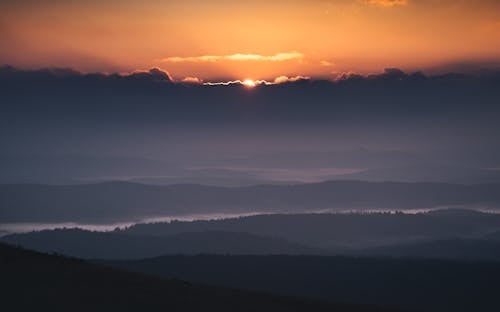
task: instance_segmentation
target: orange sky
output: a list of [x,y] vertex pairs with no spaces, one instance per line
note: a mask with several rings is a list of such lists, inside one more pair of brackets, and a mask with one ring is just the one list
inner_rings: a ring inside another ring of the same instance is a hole
[[42,1],[28,0],[0,1],[0,63],[26,68],[51,66],[70,67],[84,71],[122,72],[158,67],[167,71],[175,78],[194,77],[209,81],[224,79],[273,79],[279,76],[333,77],[340,72],[378,73],[386,67],[397,67],[408,70],[455,70],[454,64],[477,64],[483,66],[500,63],[500,0],[291,0],[263,1],[195,0],[173,1],[147,0],[140,1],[122,0],[101,1],[53,0]]

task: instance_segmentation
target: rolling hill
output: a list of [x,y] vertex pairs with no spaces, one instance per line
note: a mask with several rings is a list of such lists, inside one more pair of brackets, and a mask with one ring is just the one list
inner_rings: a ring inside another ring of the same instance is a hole
[[270,237],[278,237],[305,245],[331,250],[342,251],[346,248],[366,248],[427,240],[441,240],[453,238],[476,238],[481,239],[483,235],[500,230],[500,215],[459,209],[450,209],[414,214],[392,213],[304,214],[281,214],[259,215],[217,220],[185,221],[175,221],[167,223],[156,223],[136,224],[119,232],[136,235],[166,236],[184,232],[215,231],[237,231]]
[[369,306],[342,304],[281,296],[216,287],[198,285],[175,279],[165,279],[137,273],[131,273],[96,264],[89,263],[81,260],[54,255],[43,254],[6,245],[0,243],[0,274],[3,278],[0,287],[2,311],[103,311],[107,312],[118,311],[278,311],[336,311],[340,312],[387,311],[387,309]]
[[264,185],[244,187],[222,187],[195,185],[175,185],[157,186],[123,182],[113,182],[83,185],[67,185],[63,186],[30,184],[0,185],[0,219],[4,222],[82,222],[101,223],[123,221],[134,221],[149,217],[162,216],[177,216],[208,213],[289,212],[308,212],[329,209],[337,210],[356,209],[401,209],[428,208],[448,206],[483,207],[500,208],[500,184],[483,184],[471,185],[431,183],[375,182],[347,181],[332,181],[319,183],[291,185]]
[[122,233],[95,232],[78,229],[59,229],[19,234],[13,234],[0,238],[4,242],[43,252],[55,252],[74,257],[100,259],[137,259],[169,254],[173,255],[180,254],[285,254],[321,254],[326,252],[318,248],[313,248],[287,241],[283,239],[238,232],[209,231],[180,233],[162,237],[157,236],[133,235]]
[[113,261],[104,263],[123,269],[171,278],[178,278],[189,281],[252,290],[264,291],[281,294],[345,302],[352,302],[394,307],[415,311],[472,311],[493,312],[498,311],[498,293],[500,289],[500,262],[469,262],[434,260],[382,259],[314,256],[206,256],[170,256],[132,261]]

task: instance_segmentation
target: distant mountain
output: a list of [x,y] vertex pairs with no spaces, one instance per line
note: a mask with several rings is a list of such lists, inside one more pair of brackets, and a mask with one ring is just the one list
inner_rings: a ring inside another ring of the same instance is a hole
[[0,185],[0,219],[4,222],[107,222],[139,220],[146,217],[183,215],[227,212],[231,213],[256,212],[302,212],[333,209],[401,209],[424,208],[443,206],[485,206],[493,208],[500,208],[500,184],[489,184],[467,185],[435,183],[369,182],[353,181],[331,181],[331,182],[291,185],[264,185],[244,187],[222,187],[195,185],[176,185],[158,186],[121,182],[113,182],[96,184],[55,186],[27,184],[7,185]]
[[346,169],[359,168],[380,168],[396,166],[402,166],[425,162],[426,158],[414,153],[402,150],[384,149],[373,149],[362,147],[358,148],[326,151],[304,150],[296,150],[284,152],[266,152],[255,155],[246,155],[237,159],[228,159],[224,166],[229,167],[263,168],[274,169],[279,168],[284,169],[327,168],[342,168]]
[[137,259],[169,254],[264,254],[325,254],[323,250],[308,247],[276,238],[265,237],[247,233],[214,231],[180,233],[164,237],[133,235],[116,233],[94,232],[77,229],[60,229],[3,236],[0,241],[43,252],[56,252],[60,254],[82,258],[105,259]]
[[366,170],[354,173],[341,175],[337,176],[338,179],[370,181],[377,182],[386,181],[409,182],[415,182],[428,181],[444,183],[460,183],[467,184],[490,183],[500,183],[500,170],[490,170],[482,168],[477,168],[457,166],[430,164],[421,164],[419,165],[379,168]]
[[31,183],[64,184],[80,184],[85,182],[92,183],[102,182],[113,178],[111,177],[126,179],[130,177],[152,176],[165,175],[180,175],[183,171],[170,163],[146,158],[122,157],[99,157],[72,155],[46,156],[39,155],[21,156],[10,156],[0,155],[0,170],[2,174],[0,177],[0,183]]
[[[166,160],[162,161],[148,158],[126,157],[99,157],[71,155],[45,156],[41,155],[19,156],[6,156],[0,154],[0,183],[7,184],[20,184],[24,183],[62,185],[68,184],[99,183],[113,181],[124,181],[156,185],[189,184],[195,184],[226,186],[246,186],[270,183],[275,184],[293,184],[292,178],[289,182],[283,181],[272,181],[248,171],[213,168],[185,168],[193,165],[183,165],[177,160]],[[190,160],[182,159],[190,164]]]
[[222,161],[196,155],[155,159],[144,157],[98,156],[66,154],[46,155],[0,155],[0,183],[7,184],[34,183],[58,185],[123,181],[157,185],[196,184],[235,187],[265,184],[293,184],[331,180],[347,180],[411,182],[438,182],[471,184],[500,182],[500,170],[490,169],[463,164],[441,164],[407,152],[396,150],[374,150],[363,148],[348,150],[323,152],[313,151],[302,151],[267,153],[242,157],[228,157]]
[[0,284],[1,304],[3,311],[101,311],[105,312],[122,311],[280,311],[338,311],[342,312],[381,311],[388,311],[388,309],[369,306],[342,304],[321,301],[317,301],[223,288],[197,285],[175,279],[165,279],[127,272],[60,256],[38,253],[0,244],[0,274],[3,280]]
[[168,256],[134,261],[113,261],[104,263],[123,269],[165,277],[173,277],[195,282],[291,295],[346,302],[355,302],[396,307],[410,311],[469,311],[498,312],[498,294],[500,290],[500,262],[471,262],[424,260],[380,259],[310,256]]

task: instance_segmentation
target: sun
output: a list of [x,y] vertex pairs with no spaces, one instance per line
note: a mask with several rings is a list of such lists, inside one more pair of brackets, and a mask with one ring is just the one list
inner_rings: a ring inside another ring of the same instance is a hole
[[242,82],[242,83],[245,87],[252,88],[256,86],[256,85],[255,81],[254,81],[250,79],[247,79]]

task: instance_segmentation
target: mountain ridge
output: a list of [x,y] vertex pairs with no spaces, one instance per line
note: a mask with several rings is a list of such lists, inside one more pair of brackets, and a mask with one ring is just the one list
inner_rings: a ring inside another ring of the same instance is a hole
[[6,222],[102,222],[137,220],[142,218],[210,213],[281,212],[304,212],[325,209],[411,209],[461,205],[462,206],[500,208],[500,183],[468,185],[443,183],[367,182],[361,181],[330,181],[318,183],[285,185],[263,185],[240,187],[223,187],[192,184],[172,185],[150,185],[127,182],[108,182],[96,184],[53,186],[33,184],[0,185],[0,219]]

